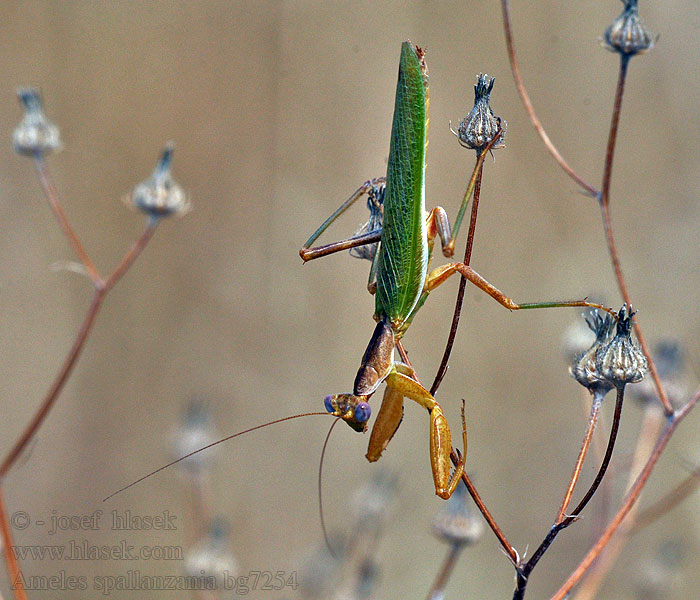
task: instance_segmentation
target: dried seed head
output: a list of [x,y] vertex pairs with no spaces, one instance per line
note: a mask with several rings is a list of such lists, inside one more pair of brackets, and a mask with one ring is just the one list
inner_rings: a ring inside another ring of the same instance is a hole
[[457,545],[467,545],[475,543],[480,539],[484,529],[483,522],[480,516],[475,514],[470,505],[470,498],[466,491],[465,486],[459,485],[453,494],[434,517],[432,521],[432,530],[435,536],[449,543]]
[[136,185],[130,196],[130,202],[152,218],[158,218],[175,214],[181,215],[189,211],[191,205],[184,190],[173,180],[171,166],[174,145],[168,142],[151,177]]
[[604,47],[610,51],[619,53],[623,56],[629,57],[639,53],[643,53],[653,48],[658,37],[654,37],[646,27],[640,17],[638,11],[638,0],[622,0],[625,6],[623,11],[606,30],[602,42]]
[[188,550],[184,558],[183,568],[186,575],[190,577],[202,577],[206,580],[210,580],[216,585],[216,589],[222,589],[227,577],[235,576],[239,571],[238,563],[229,549],[230,544],[229,533],[231,528],[227,521],[220,517],[212,520],[205,535]]
[[583,315],[588,326],[596,335],[595,340],[589,349],[575,358],[570,370],[571,375],[594,395],[598,394],[602,396],[612,389],[613,384],[605,379],[601,374],[596,363],[597,354],[601,348],[605,346],[611,336],[613,320],[607,313],[604,317],[597,311],[591,311],[590,315]]
[[397,478],[389,472],[380,469],[353,494],[350,505],[356,530],[356,534],[361,532],[372,531],[376,534],[381,527],[382,522],[386,519],[390,511],[390,506],[396,494],[397,488]]
[[49,120],[44,113],[40,94],[38,90],[30,88],[22,88],[17,91],[18,97],[24,107],[25,113],[20,123],[13,132],[13,145],[16,152],[20,154],[32,156],[47,153],[61,148],[59,128]]
[[[213,423],[208,406],[196,400],[190,403],[186,409],[177,428],[171,436],[172,444],[171,448],[173,459],[180,458],[214,442],[219,439],[219,435]],[[206,468],[210,466],[217,455],[216,447],[208,451],[195,454],[180,463],[184,475],[189,476],[199,476]]]
[[486,74],[480,74],[475,89],[475,97],[474,106],[470,113],[460,122],[457,131],[452,130],[463,147],[480,151],[494,138],[498,131],[500,126],[502,130],[500,138],[491,149],[496,149],[505,147],[504,141],[507,124],[495,115],[489,104],[491,92],[496,78],[491,78]]
[[618,314],[617,330],[615,336],[607,343],[600,348],[596,354],[596,368],[601,376],[617,388],[623,388],[626,384],[640,382],[648,370],[647,359],[631,337],[632,319],[635,313],[631,308],[627,312],[627,306],[623,305]]

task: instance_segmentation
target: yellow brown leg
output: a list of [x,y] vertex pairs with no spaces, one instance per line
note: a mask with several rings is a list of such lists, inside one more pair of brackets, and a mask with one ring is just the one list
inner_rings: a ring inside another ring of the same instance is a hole
[[377,461],[397,430],[403,418],[403,395],[399,392],[388,386],[385,389],[382,403],[371,432],[366,458],[371,462]]
[[459,273],[472,283],[492,297],[500,304],[510,310],[563,307],[588,307],[600,309],[616,316],[613,310],[602,305],[582,300],[524,303],[516,303],[497,288],[491,284],[469,266],[462,263],[449,263],[435,269],[428,275],[425,285],[425,291],[430,292],[454,274]]
[[[449,498],[454,491],[464,471],[465,456],[461,455],[453,473],[450,474],[451,467],[450,456],[452,449],[451,436],[448,423],[440,406],[430,392],[412,378],[413,371],[409,366],[397,362],[385,382],[397,394],[413,400],[430,411],[430,450],[431,464],[436,494],[445,499]],[[467,439],[465,425],[463,431],[464,452],[466,456]]]

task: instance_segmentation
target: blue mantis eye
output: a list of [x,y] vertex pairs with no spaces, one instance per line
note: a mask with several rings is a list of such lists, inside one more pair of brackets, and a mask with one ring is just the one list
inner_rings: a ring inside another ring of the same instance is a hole
[[355,408],[354,415],[355,420],[360,423],[366,422],[370,417],[371,413],[371,409],[368,403],[364,402],[359,402]]
[[336,412],[335,411],[335,409],[332,403],[332,397],[333,396],[329,395],[324,398],[324,403],[326,410],[330,413]]

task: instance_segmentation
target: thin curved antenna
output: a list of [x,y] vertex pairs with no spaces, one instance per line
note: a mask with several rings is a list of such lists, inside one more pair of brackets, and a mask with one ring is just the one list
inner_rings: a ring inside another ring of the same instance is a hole
[[308,416],[323,415],[331,414],[327,412],[309,412],[286,417],[275,420],[241,431],[204,446],[181,457],[143,476],[138,479],[114,492],[103,499],[104,502],[124,491],[160,472],[192,456],[217,445],[232,439],[265,427],[294,419]]
[[338,556],[331,546],[327,532],[324,516],[322,490],[322,473],[325,454],[332,431],[335,426],[341,419],[339,416],[331,425],[324,441],[321,454],[318,475],[318,495],[320,519],[322,529],[325,542],[331,556],[336,560],[338,560]]

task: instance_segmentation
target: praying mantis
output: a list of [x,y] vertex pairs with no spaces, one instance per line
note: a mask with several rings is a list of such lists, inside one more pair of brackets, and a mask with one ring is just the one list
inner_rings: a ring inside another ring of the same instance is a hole
[[[299,253],[306,262],[344,249],[353,249],[356,255],[372,261],[367,289],[375,296],[375,319],[377,324],[363,357],[353,387],[354,392],[328,395],[324,401],[326,411],[343,420],[358,433],[366,431],[371,412],[368,401],[382,383],[386,384],[383,400],[370,436],[367,457],[370,462],[377,461],[397,430],[403,417],[403,398],[409,398],[428,410],[430,417],[429,439],[431,467],[436,494],[445,500],[453,494],[464,471],[467,440],[464,410],[462,414],[462,433],[464,453],[457,451],[458,459],[455,469],[451,473],[450,456],[452,448],[451,432],[442,408],[430,392],[420,384],[410,366],[394,359],[394,351],[430,292],[457,272],[510,310],[557,307],[593,307],[615,314],[611,309],[583,300],[558,302],[516,303],[464,263],[454,262],[430,269],[435,236],[440,236],[444,256],[451,257],[463,215],[488,150],[499,140],[500,130],[480,152],[453,230],[444,209],[439,206],[425,214],[425,177],[428,119],[428,73],[423,50],[407,41],[402,44],[388,164],[387,175],[366,182],[314,232]],[[339,215],[364,194],[369,196],[370,221],[356,235],[348,239],[317,247],[310,247]],[[198,453],[231,439],[271,425],[306,416],[325,413],[307,413],[281,418],[228,436],[172,461],[110,494],[105,500]]]
[[[303,260],[308,261],[340,250],[376,244],[360,256],[372,259],[368,288],[375,296],[375,329],[363,357],[354,382],[353,392],[328,395],[324,401],[327,412],[344,420],[354,431],[365,432],[371,412],[368,401],[382,383],[387,384],[383,399],[371,433],[366,457],[371,462],[378,460],[402,422],[404,398],[409,398],[428,410],[431,470],[436,494],[445,500],[453,494],[464,471],[467,441],[464,411],[462,417],[464,449],[452,473],[450,459],[452,447],[451,434],[443,409],[430,392],[419,383],[412,368],[394,358],[395,348],[431,292],[455,273],[460,274],[510,310],[571,306],[605,307],[584,301],[516,303],[464,263],[454,262],[430,269],[435,236],[440,236],[443,254],[447,257],[452,256],[461,216],[472,193],[477,174],[487,152],[481,151],[453,232],[444,209],[438,206],[427,214],[425,207],[425,177],[429,105],[428,74],[423,50],[408,41],[402,43],[388,164],[386,177],[367,181],[315,231],[300,251]],[[369,195],[370,223],[353,238],[314,248],[310,246],[340,214],[365,193]],[[376,229],[371,231],[373,218]]]

